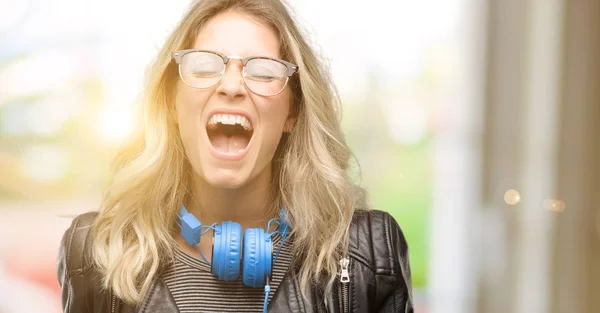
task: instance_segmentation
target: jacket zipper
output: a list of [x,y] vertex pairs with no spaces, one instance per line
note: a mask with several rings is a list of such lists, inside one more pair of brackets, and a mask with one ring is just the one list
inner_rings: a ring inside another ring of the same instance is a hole
[[116,298],[114,294],[112,294],[111,297],[111,313],[115,313],[115,310]]
[[349,297],[348,292],[349,294],[349,288],[348,283],[350,282],[350,278],[348,268],[350,260],[346,257],[345,256],[344,258],[340,259],[341,273],[340,279],[342,292],[341,298],[342,298],[343,309],[343,313],[348,313],[349,311]]

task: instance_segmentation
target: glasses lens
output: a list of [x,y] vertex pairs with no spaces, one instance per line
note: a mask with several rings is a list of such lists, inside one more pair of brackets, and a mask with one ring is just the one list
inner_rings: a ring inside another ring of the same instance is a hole
[[225,66],[224,61],[219,55],[207,52],[190,52],[183,56],[180,66],[180,74],[183,81],[190,86],[197,88],[208,88],[214,86],[221,78]]
[[287,71],[287,67],[283,64],[277,61],[269,59],[262,59],[258,58],[249,60],[244,69],[244,79],[248,87],[255,93],[266,96],[276,95],[282,91],[286,84],[288,79]]

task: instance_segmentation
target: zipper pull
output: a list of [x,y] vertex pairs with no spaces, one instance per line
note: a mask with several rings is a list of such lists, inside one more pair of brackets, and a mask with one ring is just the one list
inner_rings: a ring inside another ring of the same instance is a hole
[[343,283],[345,283],[349,282],[349,270],[348,272],[349,259],[345,257],[341,259],[340,258],[341,273],[341,277],[340,281]]

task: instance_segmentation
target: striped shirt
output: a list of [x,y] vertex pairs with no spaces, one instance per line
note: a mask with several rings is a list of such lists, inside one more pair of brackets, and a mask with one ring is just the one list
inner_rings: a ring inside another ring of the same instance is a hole
[[[264,294],[264,288],[253,288],[245,286],[242,281],[243,270],[236,281],[220,281],[216,276],[212,275],[210,265],[199,257],[191,256],[180,247],[176,245],[173,262],[163,274],[163,278],[174,299],[180,313],[203,312],[263,312]],[[271,290],[269,296],[270,301],[288,269],[292,256],[291,247],[288,240],[286,240],[276,261],[273,266],[271,281]],[[273,234],[273,256],[277,253],[281,240],[280,234]]]

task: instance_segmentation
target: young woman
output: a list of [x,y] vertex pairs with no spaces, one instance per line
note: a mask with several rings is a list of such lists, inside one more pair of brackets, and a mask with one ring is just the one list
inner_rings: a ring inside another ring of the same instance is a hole
[[348,172],[351,154],[341,131],[337,110],[338,101],[328,74],[306,42],[284,5],[278,0],[206,0],[194,3],[166,42],[149,72],[141,116],[143,129],[116,161],[114,179],[107,191],[99,211],[78,216],[64,235],[58,262],[58,275],[63,291],[63,309],[67,312],[412,312],[411,284],[406,242],[398,225],[388,213],[368,209],[363,191],[351,183]]

